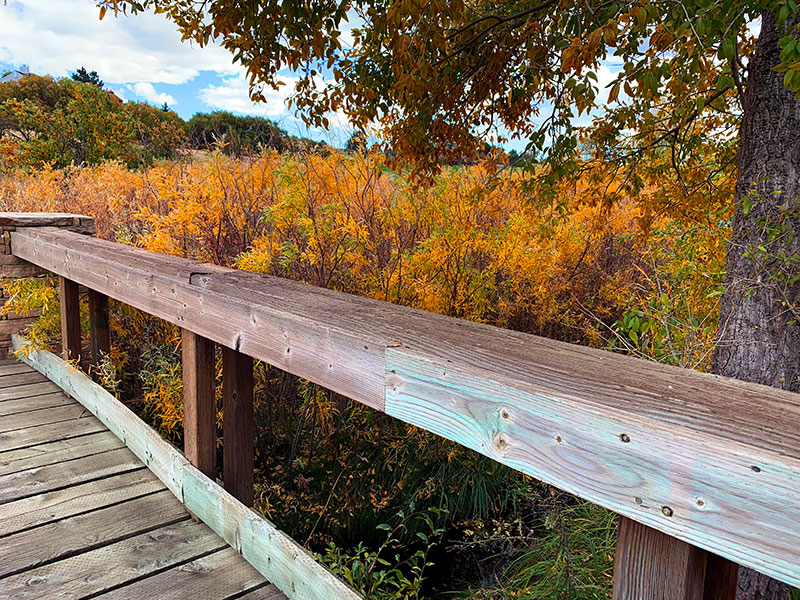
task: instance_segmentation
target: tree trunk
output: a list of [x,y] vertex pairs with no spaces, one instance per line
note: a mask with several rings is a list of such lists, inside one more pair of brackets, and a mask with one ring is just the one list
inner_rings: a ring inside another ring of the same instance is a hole
[[[725,292],[721,300],[720,328],[714,363],[714,373],[793,391],[800,392],[800,283],[794,281],[800,273],[800,107],[792,92],[784,87],[782,74],[772,69],[780,63],[778,41],[790,29],[796,31],[798,17],[793,15],[784,26],[777,26],[773,13],[764,13],[762,17],[761,33],[749,67],[749,76],[744,94],[732,238],[728,252]],[[746,568],[740,568],[737,600],[787,600],[788,586]]]

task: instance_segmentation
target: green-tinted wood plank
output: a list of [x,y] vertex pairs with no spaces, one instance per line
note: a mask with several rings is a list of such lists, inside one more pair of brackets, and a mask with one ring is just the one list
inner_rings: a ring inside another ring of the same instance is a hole
[[47,442],[33,446],[5,452],[0,452],[0,476],[21,471],[44,466],[112,450],[118,448],[124,447],[122,441],[109,431],[102,431],[97,433],[51,442]]
[[566,395],[558,398],[523,380],[500,378],[477,367],[462,369],[447,361],[404,348],[388,348],[386,413],[468,447],[501,463],[687,542],[791,583],[800,584],[800,459],[756,447],[693,432],[680,425],[640,417],[625,411],[578,401]]
[[[40,600],[45,599],[76,600],[149,576],[210,552],[218,551],[225,546],[224,542],[205,525],[189,520],[167,526],[108,545],[0,580],[0,595],[17,600]],[[158,599],[154,596],[141,596],[139,600]],[[202,593],[196,597],[201,600],[207,597]]]
[[291,598],[302,598],[306,600],[325,600],[330,598],[355,599],[360,597],[319,563],[290,537],[278,529],[270,522],[246,507],[218,485],[207,478],[190,464],[184,468],[184,495],[186,507],[206,523],[232,546],[240,550],[243,556],[267,578]]
[[0,547],[0,577],[17,573],[69,556],[108,544],[188,518],[185,508],[168,492],[164,491],[98,510],[65,519],[43,526],[13,534],[4,538]]
[[131,471],[53,491],[9,502],[0,507],[3,517],[0,521],[0,537],[13,533],[128,500],[164,490],[163,484],[147,469],[142,468],[135,471]]

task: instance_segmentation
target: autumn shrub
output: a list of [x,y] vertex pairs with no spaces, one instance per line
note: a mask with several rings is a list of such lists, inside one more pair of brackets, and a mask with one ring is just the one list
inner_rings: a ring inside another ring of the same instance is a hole
[[[18,171],[0,176],[0,210],[39,210],[77,212],[95,216],[100,236],[154,251],[289,278],[324,287],[535,334],[701,368],[707,365],[717,316],[715,297],[721,284],[726,214],[701,222],[654,214],[635,200],[623,198],[612,204],[590,200],[590,184],[563,189],[557,205],[536,199],[513,169],[500,175],[482,165],[447,168],[426,188],[386,168],[383,157],[373,154],[282,154],[267,150],[257,157],[233,158],[217,152],[198,160],[169,162],[134,171],[114,161],[91,167]],[[487,598],[512,588],[520,597],[541,598],[548,586],[588,590],[582,597],[605,597],[614,520],[597,508],[569,500],[547,501],[547,491],[531,479],[458,445],[395,420],[268,365],[256,363],[256,507],[323,557],[339,572],[371,590],[375,579],[364,577],[367,563],[381,572],[400,598],[439,592],[450,581],[474,582],[473,563],[496,565],[480,577]],[[174,443],[183,442],[179,329],[129,307],[112,303],[112,351],[94,375]],[[57,344],[57,301],[52,286],[17,282],[9,287],[24,304],[48,307],[36,335],[38,342]],[[430,557],[418,556],[420,538],[444,530]],[[408,552],[396,562],[385,557],[386,544]],[[420,560],[438,564],[422,585]],[[589,540],[599,555],[577,548]],[[432,521],[406,518],[408,514],[427,514]]]

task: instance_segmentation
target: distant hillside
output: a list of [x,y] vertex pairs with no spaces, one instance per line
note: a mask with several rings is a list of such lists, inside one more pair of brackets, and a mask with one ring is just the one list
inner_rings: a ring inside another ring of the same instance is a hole
[[258,117],[238,116],[228,112],[199,113],[186,122],[166,106],[160,108],[141,102],[124,102],[112,92],[102,87],[102,81],[86,77],[56,79],[20,71],[0,82],[0,169],[97,164],[107,160],[118,160],[132,167],[175,157],[186,151],[220,150],[229,155],[257,154],[267,149],[289,152],[327,149],[326,144],[290,135],[273,121]]

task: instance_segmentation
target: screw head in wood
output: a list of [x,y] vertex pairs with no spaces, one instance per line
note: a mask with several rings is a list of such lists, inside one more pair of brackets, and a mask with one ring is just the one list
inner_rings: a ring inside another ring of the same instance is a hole
[[668,506],[663,506],[661,510],[661,511],[664,516],[671,517],[673,516],[673,510]]
[[628,434],[623,433],[619,435],[619,437],[620,441],[624,443],[628,443],[630,442],[630,438],[628,435]]

